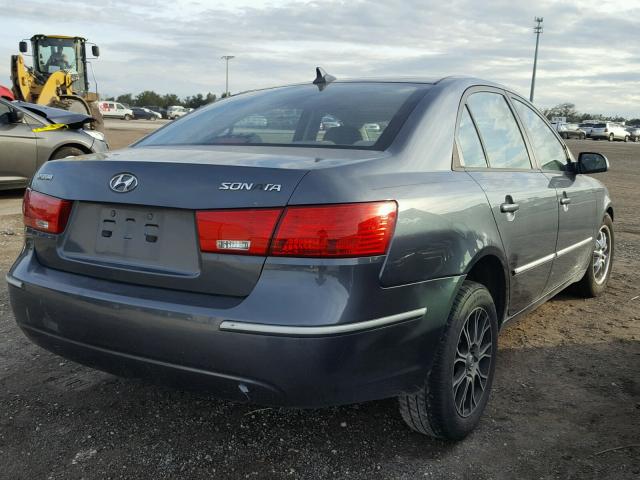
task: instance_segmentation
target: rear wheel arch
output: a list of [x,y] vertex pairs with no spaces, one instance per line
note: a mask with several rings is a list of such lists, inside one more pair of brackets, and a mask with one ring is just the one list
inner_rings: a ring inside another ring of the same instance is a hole
[[486,287],[489,291],[494,301],[499,325],[504,321],[506,317],[509,297],[508,269],[504,260],[498,251],[492,249],[476,256],[469,264],[466,270],[466,279],[479,283]]

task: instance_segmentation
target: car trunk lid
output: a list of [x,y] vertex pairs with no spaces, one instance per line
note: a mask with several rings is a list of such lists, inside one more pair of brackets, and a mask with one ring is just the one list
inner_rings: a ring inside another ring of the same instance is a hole
[[[246,166],[237,164],[183,163],[119,160],[50,161],[37,173],[31,188],[42,193],[75,202],[65,232],[57,236],[37,235],[34,239],[39,261],[50,268],[121,282],[220,295],[247,296],[259,278],[266,257],[201,252],[196,221],[196,210],[255,209],[285,206],[306,170]],[[133,183],[123,188],[122,174],[126,183],[134,175],[137,183],[128,191]]]

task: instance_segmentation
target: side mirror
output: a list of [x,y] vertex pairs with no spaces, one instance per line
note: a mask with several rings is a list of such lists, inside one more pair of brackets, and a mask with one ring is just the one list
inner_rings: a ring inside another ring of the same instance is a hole
[[9,113],[8,120],[9,118],[9,123],[22,123],[22,122],[24,118],[24,114],[22,111],[16,110],[11,110]]
[[591,174],[605,172],[609,169],[609,161],[605,156],[599,153],[587,152],[580,153],[578,158],[577,173],[584,174]]
[[20,41],[19,44],[19,51],[22,53],[26,53],[28,50],[28,45],[26,41]]
[[91,49],[93,57],[99,57],[100,53],[99,47],[96,45],[92,45]]

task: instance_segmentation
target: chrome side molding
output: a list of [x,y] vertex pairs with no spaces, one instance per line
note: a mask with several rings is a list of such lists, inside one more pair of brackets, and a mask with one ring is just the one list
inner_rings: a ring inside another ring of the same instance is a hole
[[353,332],[380,327],[400,322],[407,320],[420,318],[426,314],[428,308],[422,308],[375,319],[365,321],[346,324],[319,326],[297,326],[275,325],[239,322],[225,320],[220,325],[220,330],[237,332],[284,335],[299,336],[319,336]]
[[588,238],[583,240],[575,244],[569,246],[556,252],[556,256],[559,257],[569,252],[587,244],[593,240],[591,236]]
[[545,263],[568,253],[576,249],[586,245],[593,240],[593,237],[590,237],[564,248],[551,254],[545,256],[534,261],[513,269],[512,274],[517,275],[524,272],[532,269]]

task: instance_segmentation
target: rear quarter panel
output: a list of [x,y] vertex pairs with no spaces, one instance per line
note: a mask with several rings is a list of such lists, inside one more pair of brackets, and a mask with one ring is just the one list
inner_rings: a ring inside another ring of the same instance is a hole
[[[456,171],[423,172],[352,174],[362,168],[343,169],[312,171],[304,178],[292,196],[290,204],[332,203],[395,200],[398,204],[398,217],[395,231],[385,264],[380,275],[380,281],[383,286],[390,287],[439,278],[464,274],[476,260],[489,251],[502,253],[502,244],[486,196],[479,186],[466,172]],[[392,158],[380,161],[394,162]]]

